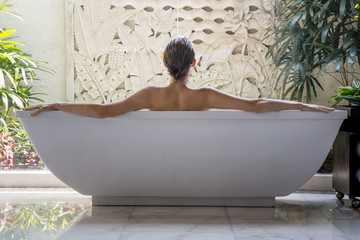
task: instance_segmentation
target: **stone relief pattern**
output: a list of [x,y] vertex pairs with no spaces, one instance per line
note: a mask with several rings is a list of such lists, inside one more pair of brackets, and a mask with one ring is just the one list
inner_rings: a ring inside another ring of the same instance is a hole
[[[161,54],[168,42],[179,34],[192,41],[196,54],[197,62],[196,68],[192,68],[189,78],[189,85],[194,88],[203,87],[212,87],[236,96],[249,97],[263,97],[278,98],[278,94],[273,88],[277,73],[271,58],[265,58],[268,46],[275,40],[271,38],[264,39],[264,35],[273,28],[275,19],[274,12],[274,0],[179,0],[179,6],[176,0],[169,1],[161,0],[146,1],[122,0],[77,0],[74,5],[74,49],[75,79],[74,96],[75,102],[90,102],[107,103],[124,99],[138,90],[149,85],[166,86],[170,77],[162,62]],[[179,26],[176,26],[177,10],[179,14]]]

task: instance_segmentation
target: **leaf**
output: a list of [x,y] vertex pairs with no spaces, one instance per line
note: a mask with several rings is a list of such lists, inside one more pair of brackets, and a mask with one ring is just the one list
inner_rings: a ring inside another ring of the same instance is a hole
[[297,22],[301,16],[301,14],[298,14],[294,16],[291,21],[290,27],[293,27]]
[[282,99],[286,99],[285,98],[292,90],[292,95],[291,95],[290,99],[294,99],[295,89],[293,86],[291,86],[285,91],[284,92],[282,96]]
[[307,12],[304,12],[302,15],[302,21],[305,22],[307,16]]
[[352,68],[356,67],[355,66],[355,63],[354,58],[352,58],[349,56],[346,57],[348,63],[349,63]]
[[341,58],[339,61],[339,58],[335,66],[335,71],[338,72],[340,68],[342,62]]
[[347,90],[352,91],[352,87],[350,86],[340,86],[342,87],[337,87],[341,90]]
[[346,0],[341,0],[340,3],[340,9],[339,10],[340,16],[344,16],[345,12],[346,4]]
[[[265,79],[261,71],[261,66],[255,61],[254,57],[240,54],[232,55],[228,57],[230,68],[230,73],[234,82],[235,94],[238,96],[243,96],[251,94],[255,94],[259,97],[259,91],[253,87],[257,87],[258,84],[262,84]],[[255,92],[245,92],[247,91],[245,87],[247,87],[247,89],[251,88]]]
[[[1,117],[0,119],[1,125],[0,126],[0,130],[3,130],[4,128],[5,132],[8,132],[8,126],[5,120]],[[10,226],[12,226],[11,224]]]
[[331,107],[335,107],[338,103],[340,103],[342,99],[340,98],[336,95],[331,97],[332,98],[333,98],[335,102],[335,103],[331,105]]
[[121,65],[122,77],[126,77],[131,73],[135,66],[136,57],[136,53],[134,51],[130,51],[125,54],[123,63]]
[[21,68],[23,80],[24,80],[25,84],[27,84],[27,80],[26,73],[24,68]]
[[87,0],[83,2],[84,7],[84,11],[91,21],[92,27],[95,29],[100,22],[105,19],[109,18],[109,14],[111,5],[110,0]]
[[8,78],[12,84],[15,90],[16,92],[18,88],[18,84],[17,83],[11,74],[7,71],[3,69],[0,69],[0,71],[6,72],[5,73],[5,74]]
[[85,14],[89,17],[91,25],[92,25],[92,29],[95,29],[97,24],[99,23],[98,18],[99,9],[97,9],[96,2],[97,1],[90,0],[86,0],[88,1],[84,1],[83,5],[84,11]]
[[[101,21],[96,29],[96,40],[97,38],[96,55],[99,56],[109,52],[108,51],[113,41],[115,36],[118,31],[118,27],[125,28],[128,30],[126,34],[130,35],[131,31],[130,32],[131,29],[125,25],[124,24],[126,21],[135,15],[135,13],[131,11],[127,11],[123,9],[121,9],[116,11],[116,14],[112,13],[109,17]],[[122,38],[119,39],[122,41]],[[128,49],[130,48],[125,48]]]
[[351,31],[346,35],[343,45],[343,50],[345,50],[349,47],[351,39],[352,39],[354,32],[355,31]]
[[313,8],[310,8],[310,15],[313,19],[314,16],[314,13]]
[[3,9],[5,5],[8,1],[9,0],[4,0],[0,5],[0,9]]
[[288,69],[287,70],[285,74],[284,79],[285,84],[283,84],[283,89],[285,89],[286,82],[289,76],[290,72],[290,68]]
[[350,7],[353,14],[355,13],[355,8],[354,1],[353,0],[349,0],[350,4]]
[[[147,40],[152,33],[152,31],[149,25],[149,19],[141,14],[141,12],[137,12],[137,13],[135,16],[135,33],[140,36],[139,37],[142,41],[144,46],[147,51],[149,50],[148,42]],[[158,11],[155,13],[158,14]]]
[[339,97],[347,100],[352,103],[356,105],[360,105],[360,96],[348,96],[338,95]]
[[156,75],[153,71],[154,70],[152,67],[151,59],[149,55],[144,48],[136,52],[136,59],[134,68],[131,73],[130,73],[133,86],[135,91],[136,91],[144,87],[149,85],[149,81]]
[[301,73],[301,79],[304,81],[306,78],[306,69],[303,63],[301,61],[299,64],[300,75]]
[[316,91],[316,87],[314,83],[314,81],[316,81],[315,77],[309,76],[309,82],[311,86],[314,93],[315,97],[317,97]]
[[[274,49],[275,47],[280,45],[281,42],[288,38],[291,34],[289,33],[281,37],[271,46],[270,47],[265,57],[268,57]],[[288,41],[290,40],[286,41],[286,42],[290,42]],[[282,49],[284,49],[283,47]]]
[[0,89],[5,87],[5,80],[4,75],[1,69],[0,70]]
[[101,96],[103,102],[107,103],[104,93],[107,90],[105,84],[106,86],[106,76],[103,69],[102,70],[98,63],[94,62],[87,57],[75,52],[75,66],[77,73],[79,79],[84,89],[88,91],[92,98],[96,99],[97,97]]
[[120,25],[118,26],[117,27],[118,31],[117,32],[121,41],[125,48],[131,51],[133,51],[141,47],[139,46],[136,45],[137,41],[136,36],[134,38],[134,34],[131,33],[131,29],[128,26],[124,25]]
[[354,44],[352,44],[350,48],[350,56],[353,60],[354,59],[355,62],[356,49],[356,45]]
[[16,108],[20,109],[24,108],[23,102],[22,102],[21,98],[20,98],[16,95],[12,93],[10,93],[8,94],[10,98],[14,101],[15,105]]
[[294,85],[297,85],[298,72],[298,68],[299,64],[295,64],[294,66],[293,75]]
[[90,21],[89,17],[87,16],[79,5],[75,5],[74,8],[74,33],[77,46],[80,53],[89,56],[91,59],[95,57],[95,52],[97,47],[96,44],[96,40],[94,32],[94,30]]
[[330,25],[331,24],[329,24],[325,25],[322,29],[321,39],[321,43],[325,43],[326,39],[327,38]]
[[7,30],[7,31],[0,33],[0,39],[5,37],[17,31],[15,30]]
[[2,95],[2,100],[3,110],[6,114],[8,111],[8,98],[6,94],[6,93],[3,92]]
[[322,69],[321,74],[321,75],[325,74],[328,68],[333,64],[336,59],[334,59],[332,60],[326,64],[324,68]]
[[303,101],[302,97],[303,98],[304,87],[306,82],[305,81],[301,83],[300,88],[298,91],[298,98],[297,98],[299,102],[302,102]]

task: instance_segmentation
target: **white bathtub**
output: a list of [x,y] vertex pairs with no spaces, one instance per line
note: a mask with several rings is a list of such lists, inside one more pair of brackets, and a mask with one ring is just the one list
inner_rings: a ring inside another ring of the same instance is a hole
[[228,110],[224,111],[179,112],[173,111],[163,112],[138,111],[107,119],[96,119],[60,112],[44,112],[35,117],[30,117],[30,112],[18,111],[17,114],[43,162],[54,175],[80,193],[93,196],[93,204],[98,205],[206,205],[229,206],[272,206],[275,202],[275,196],[282,196],[290,194],[314,175],[324,161],[335,138],[342,122],[347,116],[345,111],[337,111],[326,114],[321,113],[294,111],[273,112],[260,114]]

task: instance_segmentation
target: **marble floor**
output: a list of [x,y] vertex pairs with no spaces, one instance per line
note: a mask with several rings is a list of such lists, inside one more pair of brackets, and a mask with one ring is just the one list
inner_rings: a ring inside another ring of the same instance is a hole
[[17,239],[40,240],[44,239],[81,240],[202,240],[282,239],[319,239],[323,240],[338,239],[360,239],[360,211],[350,207],[350,201],[346,199],[343,201],[337,200],[333,192],[297,192],[285,197],[278,197],[274,208],[212,207],[117,207],[91,206],[91,198],[67,189],[0,189],[0,239]]

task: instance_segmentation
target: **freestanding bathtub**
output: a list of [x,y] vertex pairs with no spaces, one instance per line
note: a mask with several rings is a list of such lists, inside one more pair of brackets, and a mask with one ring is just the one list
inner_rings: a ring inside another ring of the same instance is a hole
[[202,205],[225,206],[274,206],[276,196],[282,196],[290,194],[314,175],[324,161],[335,138],[342,121],[347,117],[346,112],[338,110],[327,114],[321,113],[294,111],[287,111],[258,114],[248,112],[227,110],[197,111],[166,111],[162,112],[140,111],[128,113],[117,117],[105,119],[96,119],[60,112],[44,112],[35,117],[30,117],[30,112],[18,111],[17,114],[43,162],[54,175],[80,193],[93,196],[93,205]]

